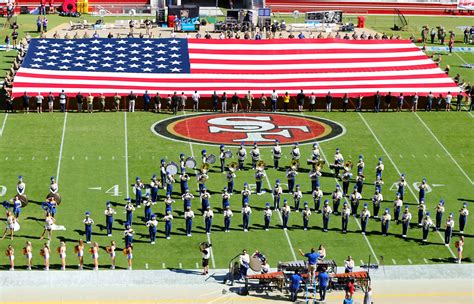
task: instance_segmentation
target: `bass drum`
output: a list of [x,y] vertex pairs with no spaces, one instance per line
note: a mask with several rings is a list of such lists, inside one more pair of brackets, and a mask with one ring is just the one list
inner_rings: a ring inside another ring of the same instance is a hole
[[[21,203],[21,206],[22,208],[27,206],[28,204],[28,198],[26,196],[22,195],[17,195],[17,196]],[[13,200],[14,202],[14,197]]]
[[193,157],[189,157],[185,160],[185,164],[186,168],[190,169],[194,169],[196,166],[196,162],[194,158]]
[[250,258],[249,267],[255,272],[261,272],[262,268],[262,262],[260,258],[256,257],[252,257]]
[[178,172],[178,168],[179,168],[177,164],[173,162],[169,163],[165,168],[167,173],[168,172],[173,176],[177,174]]
[[54,198],[58,205],[60,205],[61,201],[61,196],[57,193],[52,193],[50,192],[46,197],[46,199],[48,199],[52,197]]
[[212,165],[213,164],[216,162],[216,156],[213,154],[211,154],[207,157],[206,162]]

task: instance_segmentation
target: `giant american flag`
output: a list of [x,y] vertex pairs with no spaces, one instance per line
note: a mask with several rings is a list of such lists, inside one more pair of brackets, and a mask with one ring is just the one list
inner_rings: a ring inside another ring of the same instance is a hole
[[150,93],[171,94],[175,91],[189,93],[197,91],[203,96],[210,96],[215,90],[219,95],[223,92],[245,94],[250,90],[253,94],[277,92],[295,94],[301,90],[321,96],[331,92],[335,97],[347,93],[354,95],[373,95],[375,91],[425,95],[429,92],[437,93],[458,92],[458,87],[435,63],[414,44],[406,40],[366,40],[310,39],[235,40],[167,38],[151,39],[128,38],[122,39],[92,38],[71,40],[53,39],[33,39],[23,63],[14,78],[13,95],[18,96],[26,91],[32,94],[53,92],[58,93],[63,90],[70,95],[80,93],[104,94],[108,96],[118,93],[144,93],[146,89]]

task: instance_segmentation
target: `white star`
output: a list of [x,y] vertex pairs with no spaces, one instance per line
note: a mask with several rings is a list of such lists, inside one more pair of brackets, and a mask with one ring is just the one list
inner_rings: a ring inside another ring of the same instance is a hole
[[129,65],[131,68],[137,68],[140,66],[137,64],[133,64]]
[[120,44],[126,44],[127,42],[127,40],[118,40],[117,43]]
[[60,47],[61,45],[57,43],[55,43],[50,45],[53,47]]
[[155,46],[159,47],[165,47],[166,45],[162,43],[161,43]]
[[61,61],[61,62],[65,63],[69,63],[72,61],[68,59],[64,59],[62,60]]
[[177,44],[180,42],[178,40],[174,39],[168,42],[171,44]]
[[113,65],[109,63],[105,63],[101,65],[104,67],[110,67]]
[[92,41],[91,42],[91,43],[96,44],[100,43],[101,41],[97,39],[96,39]]
[[163,50],[160,50],[155,53],[160,54],[164,54],[167,52]]
[[116,48],[116,50],[121,51],[123,51],[127,49],[128,48],[123,47],[120,47]]
[[153,62],[149,60],[147,60],[143,62],[145,65],[151,65]]
[[143,57],[146,58],[150,58],[154,56],[151,54],[144,54]]
[[91,50],[96,51],[100,50],[100,48],[96,46],[95,46],[91,48]]
[[175,60],[170,63],[173,65],[180,65],[181,62],[176,60]]
[[96,70],[97,68],[93,66],[90,66],[85,68],[88,70]]
[[154,41],[150,40],[144,40],[144,42],[143,40],[144,44],[150,44]]
[[67,46],[69,47],[65,47],[64,50],[68,51],[73,50],[73,47]]
[[104,47],[109,48],[113,47],[113,44],[109,43],[108,43],[104,45]]
[[166,65],[162,64],[158,65],[158,68],[166,68]]
[[137,43],[134,43],[130,45],[131,47],[135,48],[141,46]]
[[45,44],[43,43],[48,43],[49,41],[45,39],[41,39],[40,41],[39,39],[39,43]]
[[126,54],[121,53],[116,55],[118,58],[123,58],[127,57]]
[[104,54],[113,54],[113,51],[111,50],[108,50],[104,51]]
[[80,66],[80,67],[84,66],[84,64],[79,62],[80,63],[74,63],[74,66]]
[[99,57],[100,55],[101,54],[94,53],[89,55],[91,56],[89,57]]
[[50,66],[54,66],[57,64],[54,62],[47,62],[46,65]]
[[147,67],[142,70],[145,72],[151,72],[152,70],[153,69]]
[[175,54],[171,54],[170,57],[173,58],[179,58],[180,56],[180,54],[179,54],[173,53]]
[[143,50],[146,51],[150,51],[154,48],[148,46],[146,47],[144,47]]
[[171,72],[180,72],[181,69],[177,68],[173,68],[172,67]]
[[139,61],[139,58],[135,57],[130,58],[131,61]]
[[53,56],[48,57],[51,59],[54,60],[58,59],[58,57],[53,55]]
[[166,61],[166,58],[162,57],[159,57],[155,60],[160,61]]
[[169,49],[173,51],[177,51],[181,48],[177,47],[174,47],[174,46]]
[[69,69],[69,67],[64,65],[65,66],[59,66],[59,68],[63,70],[63,69],[67,69],[65,70]]
[[133,50],[129,53],[134,54],[138,54],[141,52],[137,50]]
[[98,63],[98,61],[94,59],[95,60],[90,60],[89,63],[93,63],[94,64]]
[[116,67],[115,70],[118,71],[123,71],[126,69],[122,67]]
[[50,51],[50,52],[55,54],[61,52],[59,50],[55,49],[51,50]]
[[66,57],[70,57],[73,55],[70,53],[65,53],[61,56]]
[[114,58],[110,57],[104,57],[103,60],[106,61],[110,61]]
[[125,61],[121,60],[117,61],[116,60],[116,64],[125,64]]
[[78,50],[77,53],[79,54],[83,54],[87,53],[86,50]]
[[36,52],[36,55],[39,56],[43,56],[46,54],[43,52]]
[[38,64],[32,64],[31,67],[38,68],[40,68],[40,65]]
[[72,40],[68,40],[64,43],[68,45],[76,43]]
[[44,50],[47,48],[46,46],[42,45],[43,46],[38,46],[37,49]]
[[41,62],[44,60],[40,58],[33,58],[33,61],[37,62]]
[[78,60],[83,60],[86,58],[82,56],[79,56],[75,58]]
[[78,47],[83,48],[87,46],[87,44],[83,43],[79,44],[78,43]]

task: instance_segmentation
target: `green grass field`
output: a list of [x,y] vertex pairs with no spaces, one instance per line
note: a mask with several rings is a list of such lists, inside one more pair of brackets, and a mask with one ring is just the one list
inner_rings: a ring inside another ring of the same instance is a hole
[[[55,252],[60,240],[65,240],[68,248],[68,265],[74,270],[78,264],[72,249],[78,239],[82,238],[84,211],[90,211],[95,222],[93,239],[101,245],[100,260],[102,267],[109,267],[109,259],[104,249],[112,239],[123,247],[124,197],[133,195],[130,185],[138,175],[146,183],[154,173],[159,173],[160,158],[177,161],[180,152],[198,156],[203,148],[214,154],[218,154],[218,147],[165,140],[151,132],[150,128],[155,122],[170,117],[166,114],[122,113],[65,114],[1,114],[0,122],[4,123],[0,139],[0,157],[2,200],[14,197],[17,175],[23,175],[27,186],[27,194],[31,202],[22,212],[20,217],[21,229],[12,241],[6,239],[0,242],[0,250],[5,250],[8,244],[13,244],[17,252],[16,266],[21,267],[25,262],[20,252],[26,241],[32,241],[34,249],[34,264],[40,268],[42,261],[39,253],[44,211],[39,207],[49,189],[49,177],[57,176],[63,203],[58,207],[57,224],[66,226],[67,231],[54,231],[51,247]],[[398,180],[398,171],[405,173],[413,194],[407,190],[404,203],[409,204],[415,222],[417,193],[412,184],[426,177],[430,185],[437,184],[427,196],[428,210],[434,214],[434,207],[441,198],[446,201],[446,217],[452,211],[455,215],[456,240],[458,228],[458,211],[464,201],[473,202],[474,154],[474,140],[471,132],[473,117],[467,112],[435,113],[327,113],[319,112],[312,115],[333,120],[346,127],[346,133],[339,138],[321,143],[323,155],[331,161],[336,147],[340,148],[346,160],[356,161],[359,154],[365,154],[367,183],[364,187],[364,202],[370,203],[374,187],[375,167],[378,157],[383,157],[385,165],[383,194],[385,198],[383,205],[392,209],[395,192],[389,188]],[[244,248],[250,251],[259,249],[266,254],[272,267],[283,261],[298,259],[298,248],[305,250],[323,243],[327,247],[328,258],[334,258],[340,266],[347,255],[353,255],[357,265],[368,260],[388,264],[415,264],[451,262],[454,245],[445,248],[441,236],[434,232],[430,233],[428,245],[421,245],[421,230],[416,227],[409,230],[407,241],[400,238],[401,227],[391,223],[389,237],[380,236],[380,221],[370,220],[366,239],[360,234],[357,220],[351,217],[348,234],[341,234],[341,216],[332,216],[328,233],[322,233],[322,215],[312,214],[309,231],[303,231],[301,214],[292,212],[287,235],[280,227],[280,220],[277,214],[273,214],[270,232],[262,229],[264,204],[272,201],[268,184],[263,182],[267,193],[260,196],[252,195],[250,202],[253,209],[249,233],[242,232],[241,195],[235,193],[230,202],[234,213],[231,233],[223,233],[223,217],[220,211],[221,201],[219,193],[226,184],[224,176],[213,166],[207,188],[216,193],[210,200],[216,214],[210,239],[213,244],[212,267],[225,269],[229,260]],[[176,184],[173,230],[171,240],[165,240],[163,221],[159,225],[159,237],[155,246],[148,243],[148,228],[142,222],[143,208],[134,212],[135,232],[134,269],[171,267],[196,268],[200,260],[199,243],[207,240],[203,220],[198,210],[199,200],[193,200],[193,208],[196,212],[192,237],[185,237],[181,203],[178,193],[180,184]],[[113,201],[116,211],[113,237],[106,237],[104,211],[107,200]],[[467,219],[465,257],[471,260],[474,251],[470,243],[474,233],[471,219]],[[253,170],[237,173],[235,188],[240,191],[244,182],[254,183]],[[336,184],[334,177],[326,176],[322,178],[322,189],[328,199]],[[268,168],[266,172],[271,186],[278,177],[285,183],[284,172]],[[303,172],[296,179],[304,192],[311,186],[307,173]],[[263,149],[263,159],[268,164],[272,164],[270,149]],[[164,205],[160,203],[153,207],[153,212],[163,217]],[[118,251],[117,266],[126,267],[126,258]],[[309,157],[312,145],[303,145],[302,159]],[[52,267],[59,268],[59,256],[54,252],[51,259]],[[197,192],[194,174],[189,183],[192,193]],[[4,254],[0,261],[3,268],[7,268],[8,261]],[[305,193],[302,200],[312,202],[311,194]],[[90,256],[86,255],[85,264],[92,264]],[[290,161],[284,157],[281,162],[286,166]],[[290,148],[284,147],[283,152],[288,156]],[[329,173],[327,165],[323,171]]]

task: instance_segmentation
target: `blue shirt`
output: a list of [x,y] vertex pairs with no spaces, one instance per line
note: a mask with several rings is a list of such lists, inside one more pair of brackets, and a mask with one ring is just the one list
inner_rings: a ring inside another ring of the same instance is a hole
[[293,274],[290,279],[291,280],[290,289],[291,290],[295,291],[299,289],[300,288],[301,280],[301,276],[298,274]]
[[318,279],[321,287],[327,287],[329,282],[329,274],[328,276],[327,272],[320,272],[318,275]]
[[348,299],[344,299],[343,304],[353,304],[353,302],[352,298]]
[[311,265],[316,265],[317,261],[317,259],[318,259],[320,255],[317,253],[306,253],[304,256],[308,258],[308,263]]

